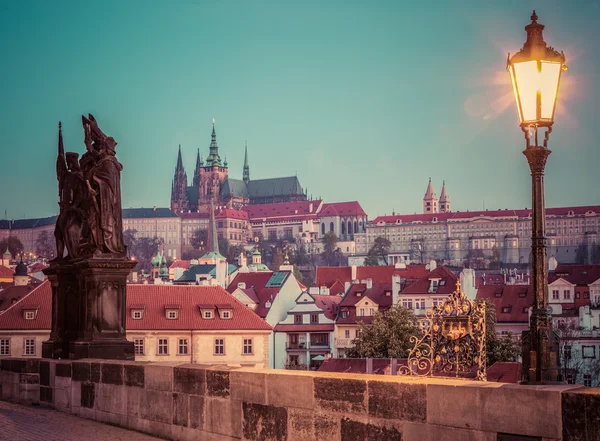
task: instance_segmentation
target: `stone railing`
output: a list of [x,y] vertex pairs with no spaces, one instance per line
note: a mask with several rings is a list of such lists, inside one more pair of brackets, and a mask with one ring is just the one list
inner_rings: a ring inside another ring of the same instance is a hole
[[597,440],[600,433],[600,390],[575,386],[525,386],[434,378],[422,379],[398,376],[359,375],[277,370],[233,369],[195,365],[86,360],[70,361],[1,359],[1,396],[6,400],[50,406],[61,411],[175,440],[322,440],[384,440],[388,441],[467,440]]

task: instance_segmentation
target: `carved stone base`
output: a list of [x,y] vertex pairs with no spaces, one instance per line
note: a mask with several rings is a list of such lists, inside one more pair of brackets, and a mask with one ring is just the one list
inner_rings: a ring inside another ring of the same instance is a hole
[[120,340],[118,341],[93,341],[89,342],[85,341],[79,341],[71,342],[69,351],[72,358],[74,359],[93,358],[104,359],[127,360],[135,360],[134,347],[134,343],[126,340]]
[[42,345],[42,357],[47,358],[75,359],[86,358],[123,359],[134,360],[134,344],[126,340],[125,324],[126,314],[126,278],[135,263],[125,258],[86,258],[65,262],[57,262],[44,271],[52,284],[53,304],[52,330],[50,339]]
[[560,380],[559,347],[559,336],[554,332],[549,333],[550,339],[547,345],[542,346],[548,350],[549,363],[540,363],[538,360],[539,355],[533,348],[532,335],[530,331],[523,331],[521,340],[522,346],[522,363],[523,367],[521,384],[528,384],[532,385],[539,384],[563,384]]

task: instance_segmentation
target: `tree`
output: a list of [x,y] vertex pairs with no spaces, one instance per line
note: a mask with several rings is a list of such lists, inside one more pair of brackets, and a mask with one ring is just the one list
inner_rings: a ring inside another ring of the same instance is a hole
[[273,258],[271,263],[270,268],[273,271],[279,271],[280,266],[283,265],[284,261],[284,256],[280,248],[275,248],[274,252],[273,253]]
[[47,231],[42,231],[38,236],[36,243],[36,252],[38,256],[46,258],[50,258],[54,256],[56,248],[55,241],[54,237]]
[[135,256],[135,252],[137,244],[137,238],[136,240],[137,230],[133,229],[128,229],[123,232],[123,239],[124,243],[127,248],[128,255],[131,256]]
[[149,261],[152,257],[156,255],[160,247],[160,246],[164,244],[164,239],[156,237],[152,238],[148,237],[141,237],[136,240],[135,255],[138,260],[145,260]]
[[379,358],[406,358],[414,344],[410,342],[410,337],[422,335],[417,325],[417,321],[412,310],[396,305],[389,309],[385,315],[378,312],[374,313],[372,323],[366,324],[363,322],[359,322],[359,332],[358,336],[354,341],[355,346],[348,351],[349,358],[364,358],[368,357]]
[[194,260],[198,259],[204,255],[206,251],[202,250],[191,249],[191,250],[184,251],[182,254],[182,259],[185,260]]
[[22,254],[24,250],[23,244],[21,242],[17,237],[13,236],[9,236],[9,237],[0,241],[0,247],[1,253],[5,252],[7,248],[15,261],[17,258],[17,256]]
[[388,263],[388,254],[391,247],[391,242],[387,239],[383,237],[377,237],[374,242],[365,259],[365,266],[378,266],[380,261],[383,261],[386,266]]
[[490,259],[490,263],[489,267],[495,269],[500,269],[502,266],[500,252],[496,246],[495,243],[492,248],[492,253]]
[[471,249],[467,254],[466,258],[469,268],[478,269],[485,268],[485,255],[481,249]]
[[226,260],[230,263],[234,263],[237,264],[237,257],[238,257],[240,253],[244,252],[243,247],[239,246],[230,245],[226,256]]
[[485,313],[486,325],[486,344],[487,366],[490,366],[496,362],[508,362],[515,361],[521,352],[520,346],[515,340],[510,332],[506,336],[498,337],[496,333],[496,326],[497,320],[495,307],[488,298],[485,302],[486,309]]
[[290,262],[295,265],[302,266],[306,265],[311,261],[306,251],[306,247],[302,244],[297,247],[290,255]]
[[229,241],[226,239],[222,237],[218,237],[218,246],[219,252],[222,256],[226,256],[228,255],[229,247]]
[[425,242],[424,238],[420,238],[422,239],[417,239],[412,242],[410,251],[411,255],[411,261],[419,262],[421,264],[425,263],[426,251]]
[[575,263],[578,264],[585,264],[588,259],[587,258],[587,249],[586,245],[582,243],[576,249]]
[[195,229],[192,233],[190,240],[190,245],[195,249],[204,249],[208,242],[208,231],[205,229]]
[[600,245],[594,245],[592,249],[591,256],[591,264],[600,264]]
[[338,239],[334,232],[327,232],[321,239],[323,246],[323,251],[322,256],[325,261],[326,265],[330,266],[334,266],[337,259],[336,252]]

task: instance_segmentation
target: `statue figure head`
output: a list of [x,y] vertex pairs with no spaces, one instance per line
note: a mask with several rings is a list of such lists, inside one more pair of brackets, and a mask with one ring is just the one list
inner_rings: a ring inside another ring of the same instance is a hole
[[65,156],[67,167],[70,171],[76,171],[74,172],[80,171],[79,160],[78,162],[79,154],[75,152],[66,152]]

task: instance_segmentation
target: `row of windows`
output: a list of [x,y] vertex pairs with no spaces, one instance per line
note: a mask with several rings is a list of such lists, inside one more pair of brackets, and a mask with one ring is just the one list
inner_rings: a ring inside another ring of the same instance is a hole
[[[297,324],[302,324],[303,322],[303,314],[295,314],[294,317],[294,323]],[[310,314],[310,323],[313,324],[319,323],[319,314]]]
[[[23,339],[23,355],[27,355],[29,356],[36,355],[36,350],[35,339]],[[0,339],[0,355],[11,355],[11,339]]]
[[[157,342],[157,355],[169,355],[169,340],[166,338],[159,338]],[[181,338],[177,340],[177,355],[189,355],[189,340],[185,338]],[[225,355],[225,339],[217,338],[214,341],[214,355]],[[243,344],[242,355],[253,355],[253,338],[243,338]],[[135,355],[145,355],[145,339],[134,339]],[[1,346],[0,348],[0,354],[1,352]]]
[[[179,309],[167,309],[165,315],[167,319],[173,320],[177,320],[179,317]],[[132,319],[139,320],[143,319],[144,315],[144,309],[132,309],[131,314]],[[205,309],[201,311],[201,317],[204,319],[211,319],[215,318],[214,310]],[[219,315],[221,319],[232,319],[232,310],[220,309],[219,311]]]

